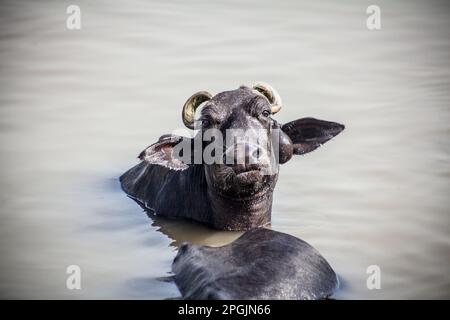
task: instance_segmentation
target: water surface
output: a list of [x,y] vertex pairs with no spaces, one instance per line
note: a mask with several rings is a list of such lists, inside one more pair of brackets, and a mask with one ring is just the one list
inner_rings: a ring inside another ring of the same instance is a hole
[[[307,116],[345,123],[348,129],[321,149],[283,164],[274,198],[272,228],[301,238],[319,249],[340,276],[342,285],[334,298],[450,298],[449,151],[450,68],[449,7],[445,1],[376,1],[382,11],[382,29],[370,32],[366,27],[367,1],[283,1],[152,1],[121,1],[76,1],[82,12],[82,29],[77,31],[66,30],[67,1],[2,1],[0,5],[0,261],[0,296],[6,298],[171,298],[180,296],[174,284],[160,280],[168,275],[177,244],[187,240],[199,244],[222,245],[237,237],[239,233],[218,232],[181,221],[152,221],[119,189],[118,176],[137,162],[136,154],[160,136],[182,126],[180,112],[185,99],[201,89],[215,93],[263,80],[278,89],[285,106],[276,117],[281,123]],[[66,290],[66,266],[78,264],[82,271],[82,290]],[[381,290],[366,289],[367,266],[378,265],[382,270]]]

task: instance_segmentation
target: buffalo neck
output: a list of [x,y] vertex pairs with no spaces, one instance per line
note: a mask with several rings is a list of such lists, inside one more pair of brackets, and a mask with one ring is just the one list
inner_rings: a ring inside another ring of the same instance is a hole
[[273,189],[271,188],[255,196],[244,198],[225,196],[216,191],[212,188],[208,188],[207,197],[209,201],[211,209],[211,223],[215,228],[225,230],[248,230],[257,227],[269,224],[271,220],[271,214],[273,194]]

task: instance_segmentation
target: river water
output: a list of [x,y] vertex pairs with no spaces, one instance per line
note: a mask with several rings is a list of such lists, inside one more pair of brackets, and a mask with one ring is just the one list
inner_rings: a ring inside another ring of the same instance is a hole
[[[182,126],[180,115],[184,100],[196,91],[205,90],[215,93],[263,80],[278,89],[285,106],[276,117],[281,123],[307,116],[345,123],[346,131],[311,155],[299,156],[282,166],[273,204],[273,229],[294,235],[317,247],[338,273],[342,284],[334,299],[450,298],[450,238],[449,207],[450,149],[449,142],[450,70],[449,5],[444,1],[376,1],[381,10],[381,30],[371,31],[366,28],[366,9],[373,1],[240,1],[75,1],[81,7],[81,30],[66,29],[66,9],[72,1],[1,1],[0,9],[0,296],[4,298],[115,298],[162,299],[179,297],[175,284],[165,281],[178,244],[184,241],[220,246],[236,238],[241,233],[219,232],[182,221],[152,220],[119,189],[118,176],[137,162],[136,155],[161,135]],[[66,267],[77,264],[81,269],[81,290],[66,289]],[[380,266],[381,289],[369,290],[365,284],[368,265]]]

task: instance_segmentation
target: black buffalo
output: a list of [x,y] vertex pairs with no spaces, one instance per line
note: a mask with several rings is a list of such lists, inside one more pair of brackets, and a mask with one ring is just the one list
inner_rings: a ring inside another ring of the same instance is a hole
[[[187,100],[182,111],[183,122],[190,129],[200,129],[193,139],[174,135],[165,135],[139,155],[140,163],[123,174],[120,179],[123,190],[147,210],[157,215],[172,218],[185,218],[194,220],[222,230],[245,230],[270,224],[273,192],[278,176],[278,163],[285,164],[294,154],[299,155],[311,152],[341,132],[345,128],[342,124],[309,118],[300,119],[281,125],[271,117],[281,109],[281,100],[277,92],[266,84],[258,84],[252,87],[242,86],[236,90],[223,92],[214,96],[204,91],[196,93]],[[244,141],[228,143],[225,138],[230,130],[243,130],[252,138],[265,138],[268,153],[259,145]],[[224,155],[215,151],[211,153],[215,158],[224,161],[208,162],[196,159],[198,149],[203,151],[219,143]],[[222,133],[222,138],[209,141],[200,140],[199,145],[197,137],[205,137],[208,130]],[[195,110],[203,104],[199,119],[195,120]],[[192,147],[194,152],[188,153],[186,147],[180,151],[179,145]],[[232,162],[225,161],[230,154]]]
[[229,299],[236,300],[259,299],[296,299],[309,300],[324,299],[330,296],[338,286],[338,280],[336,274],[324,258],[309,244],[293,236],[263,228],[256,228],[246,232],[239,238],[230,244],[220,247],[199,246],[187,244],[181,246],[172,264],[172,270],[175,275],[175,281],[184,299]]

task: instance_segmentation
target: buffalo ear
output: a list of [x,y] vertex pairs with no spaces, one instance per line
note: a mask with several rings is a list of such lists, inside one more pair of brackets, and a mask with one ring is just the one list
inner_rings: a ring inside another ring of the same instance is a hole
[[314,150],[337,135],[344,130],[345,126],[341,124],[312,118],[302,118],[282,125],[282,130],[291,138],[294,148],[294,154],[300,155],[308,153]]
[[140,153],[138,157],[139,159],[148,163],[158,165],[173,170],[184,170],[188,168],[188,164],[191,164],[190,159],[190,154],[185,154],[184,156],[189,158],[186,160],[183,156],[183,151],[189,151],[192,143],[192,139],[185,137],[168,134],[160,137],[158,141],[148,147]]

